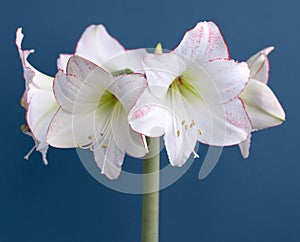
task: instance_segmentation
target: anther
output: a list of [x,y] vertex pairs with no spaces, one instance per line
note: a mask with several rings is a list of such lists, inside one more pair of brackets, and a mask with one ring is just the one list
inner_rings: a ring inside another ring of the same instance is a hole
[[20,127],[20,129],[23,131],[21,132],[28,133],[28,127],[24,124],[23,123]]
[[177,130],[177,135],[179,138],[180,134],[180,130]]
[[198,131],[199,135],[202,135],[202,130],[200,128]]

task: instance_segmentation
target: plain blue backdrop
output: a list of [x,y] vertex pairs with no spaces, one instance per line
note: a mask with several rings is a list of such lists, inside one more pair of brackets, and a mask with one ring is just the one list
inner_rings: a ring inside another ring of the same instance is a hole
[[[16,28],[22,25],[25,35],[24,48],[33,48],[37,51],[29,59],[40,70],[50,75],[55,75],[56,59],[59,53],[72,53],[76,43],[83,30],[92,23],[105,25],[110,33],[128,48],[154,47],[159,40],[165,48],[172,49],[178,44],[185,31],[193,27],[198,21],[212,20],[218,24],[229,46],[232,58],[244,60],[268,45],[274,45],[277,49],[270,55],[271,67],[270,85],[278,96],[287,114],[287,121],[282,126],[255,133],[250,158],[243,161],[236,146],[225,149],[217,166],[209,177],[200,182],[197,177],[203,159],[199,158],[179,181],[161,192],[160,211],[160,242],[300,242],[300,187],[299,126],[300,122],[299,107],[300,34],[299,7],[295,0],[275,1],[254,0],[250,1],[215,1],[176,1],[132,1],[110,0],[58,1],[19,0],[2,2],[0,11],[1,99],[0,204],[0,242],[78,242],[94,241],[113,242],[140,242],[141,216],[141,196],[124,194],[110,190],[97,182],[86,172],[74,150],[50,149],[48,157],[50,163],[46,168],[42,163],[39,153],[34,153],[28,162],[22,158],[32,146],[33,141],[21,133],[19,127],[24,121],[24,110],[18,105],[24,86],[20,61],[14,42]],[[126,160],[125,168],[130,166],[130,160]]]

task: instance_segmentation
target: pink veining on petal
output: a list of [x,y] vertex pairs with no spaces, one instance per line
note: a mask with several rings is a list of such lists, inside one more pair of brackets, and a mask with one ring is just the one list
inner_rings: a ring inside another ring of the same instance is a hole
[[142,107],[137,110],[132,114],[132,118],[135,119],[137,119],[145,115],[151,111],[153,107],[153,105],[146,105]]
[[247,127],[249,123],[249,121],[244,118],[247,116],[237,116],[236,113],[231,110],[230,111],[226,110],[225,112],[226,116],[226,119],[231,123],[237,127],[240,128],[247,128]]

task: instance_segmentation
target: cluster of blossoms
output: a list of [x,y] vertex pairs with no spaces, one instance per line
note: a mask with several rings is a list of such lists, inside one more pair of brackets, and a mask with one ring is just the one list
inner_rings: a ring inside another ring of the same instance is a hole
[[46,154],[49,146],[61,148],[89,148],[94,154],[94,159],[103,174],[112,179],[117,178],[120,173],[125,154],[135,157],[144,157],[148,151],[146,137],[158,137],[163,136],[170,163],[175,166],[182,166],[191,154],[198,156],[194,149],[197,141],[214,146],[229,146],[238,144],[244,158],[249,155],[251,132],[281,124],[285,119],[285,113],[273,92],[267,85],[269,77],[269,66],[268,55],[274,47],[266,48],[253,56],[246,62],[240,62],[230,59],[228,48],[217,26],[212,22],[200,22],[192,29],[187,31],[179,45],[172,52],[164,53],[160,44],[154,53],[149,53],[145,49],[127,50],[115,39],[109,35],[103,25],[92,25],[86,29],[79,40],[74,54],[61,54],[57,61],[58,73],[53,77],[47,76],[31,66],[27,59],[32,50],[22,50],[21,46],[23,37],[22,29],[17,29],[16,42],[22,62],[26,84],[21,103],[26,110],[27,126],[22,126],[23,131],[33,137],[35,144],[34,149],[41,152],[45,164],[47,164]]

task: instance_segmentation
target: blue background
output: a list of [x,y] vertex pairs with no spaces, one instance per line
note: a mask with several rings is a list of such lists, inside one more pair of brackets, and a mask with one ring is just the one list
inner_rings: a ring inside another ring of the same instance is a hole
[[[274,45],[277,49],[270,55],[271,65],[271,76],[270,85],[278,96],[287,114],[287,121],[282,126],[255,133],[250,158],[243,161],[236,146],[226,148],[217,166],[210,176],[201,182],[197,177],[203,159],[199,158],[178,182],[161,192],[160,211],[160,242],[197,242],[300,242],[300,210],[299,103],[300,31],[299,10],[295,0],[275,1],[254,0],[250,1],[198,1],[123,1],[119,0],[99,1],[88,0],[80,1],[57,1],[18,0],[2,2],[0,11],[1,96],[0,207],[0,242],[80,241],[129,242],[140,241],[141,207],[141,196],[118,193],[101,185],[86,172],[74,150],[51,149],[48,154],[49,166],[44,166],[37,151],[28,162],[22,158],[32,146],[33,141],[21,133],[19,127],[24,121],[24,111],[18,104],[24,87],[21,65],[14,42],[16,28],[22,26],[25,34],[24,49],[34,48],[36,52],[30,59],[33,65],[43,72],[54,76],[58,53],[72,53],[78,39],[85,27],[93,23],[104,23],[109,32],[128,48],[153,47],[160,40],[167,49],[175,48],[186,30],[192,28],[197,21],[212,20],[218,24],[229,46],[232,58],[244,60],[268,45]],[[128,159],[125,168],[130,167]]]

